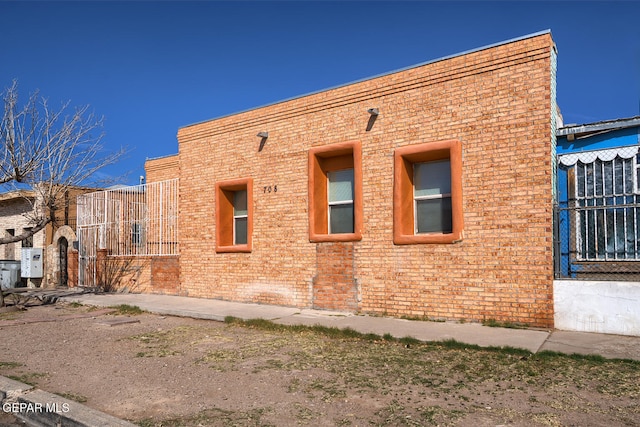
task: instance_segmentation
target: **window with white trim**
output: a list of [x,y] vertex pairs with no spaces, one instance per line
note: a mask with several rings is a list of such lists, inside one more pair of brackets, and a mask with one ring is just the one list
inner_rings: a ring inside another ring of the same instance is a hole
[[452,233],[451,175],[451,169],[449,159],[440,160],[413,164],[414,178],[414,210],[415,234],[428,233]]
[[329,234],[350,233],[354,232],[354,169],[345,169],[341,170],[327,172],[328,216],[328,226]]
[[576,211],[576,251],[578,260],[640,260],[640,206],[639,171],[640,154],[630,156],[617,154],[612,158],[595,152],[589,160],[584,154],[575,162],[574,175],[574,196]]
[[233,245],[242,245],[247,244],[248,228],[247,190],[242,190],[233,192]]

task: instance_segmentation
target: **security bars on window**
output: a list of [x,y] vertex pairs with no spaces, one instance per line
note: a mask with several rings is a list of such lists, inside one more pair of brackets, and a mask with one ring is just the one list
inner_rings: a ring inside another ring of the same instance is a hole
[[637,205],[640,201],[639,182],[638,155],[628,158],[616,157],[612,160],[602,160],[596,157],[592,162],[586,163],[579,161],[575,165],[576,245],[577,259],[582,260],[640,260],[640,209]]

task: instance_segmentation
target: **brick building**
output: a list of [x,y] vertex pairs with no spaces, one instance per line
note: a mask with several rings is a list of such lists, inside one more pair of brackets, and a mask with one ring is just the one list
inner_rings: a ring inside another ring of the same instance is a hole
[[498,320],[553,327],[553,217],[555,150],[555,83],[556,49],[549,30],[418,65],[384,75],[181,128],[178,132],[179,154],[146,162],[148,182],[179,176],[179,285],[175,293],[198,297],[437,319]]

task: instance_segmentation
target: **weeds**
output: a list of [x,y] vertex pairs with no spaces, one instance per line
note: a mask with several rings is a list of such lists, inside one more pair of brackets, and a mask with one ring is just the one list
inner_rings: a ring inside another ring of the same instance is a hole
[[220,408],[212,408],[203,411],[191,417],[174,418],[161,420],[147,419],[139,421],[137,425],[141,427],[162,427],[166,426],[179,427],[204,426],[213,427],[242,426],[255,426],[268,427],[273,425],[262,421],[263,416],[274,412],[273,408],[256,408],[245,412],[225,410]]
[[502,322],[498,321],[495,319],[487,319],[482,322],[483,327],[484,326],[491,327],[497,327],[513,329],[527,329],[528,327],[527,325],[514,322]]
[[8,375],[7,377],[16,381],[32,386],[37,386],[37,380],[41,378],[45,378],[49,375],[45,373],[25,373],[21,375]]
[[4,362],[0,361],[0,369],[12,369],[23,366],[21,363],[15,362]]
[[146,313],[145,311],[141,309],[137,306],[133,306],[126,304],[122,304],[120,305],[108,307],[117,310],[111,314],[117,315],[140,315]]
[[80,403],[86,403],[88,399],[85,396],[78,394],[70,392],[60,392],[56,394],[66,399],[74,401]]

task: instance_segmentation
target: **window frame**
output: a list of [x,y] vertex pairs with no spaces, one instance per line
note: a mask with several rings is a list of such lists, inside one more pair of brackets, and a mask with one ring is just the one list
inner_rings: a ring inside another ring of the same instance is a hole
[[[333,170],[327,171],[327,190],[328,198],[327,205],[328,203],[327,214],[327,220],[328,234],[346,234],[344,233],[333,233],[332,230],[331,223],[333,207],[340,206],[351,206],[353,213],[354,205],[354,201],[353,194],[355,191],[355,178],[354,176],[353,183],[352,195],[351,199],[345,199],[337,201],[331,201],[330,199],[331,185],[330,174],[337,172],[351,170],[353,176],[353,168],[348,168],[344,169]],[[355,230],[355,213],[354,216],[354,222],[353,226]]]
[[[217,182],[215,185],[215,194],[216,198],[215,203],[216,249],[216,253],[247,253],[252,252],[253,208],[253,178],[242,178]],[[238,191],[246,191],[247,197],[247,244],[235,244],[235,225],[234,204],[234,194]]]
[[134,222],[132,223],[131,224],[131,244],[134,246],[138,247],[142,247],[144,242],[143,241],[143,228],[141,223],[139,222]]
[[[462,241],[464,224],[463,215],[462,182],[462,143],[458,140],[446,140],[418,144],[397,148],[394,152],[393,222],[393,240],[395,245],[426,244],[452,244]],[[413,165],[433,161],[443,160],[448,159],[450,163],[451,181],[452,229],[451,233],[416,233],[414,171]]]
[[[358,140],[310,148],[308,155],[308,188],[309,210],[309,242],[335,242],[358,241],[362,239],[363,217],[362,186],[362,165],[361,144]],[[354,233],[329,233],[328,172],[353,168],[354,180],[353,197]]]
[[[248,224],[248,206],[245,214],[239,215],[237,214],[236,197],[240,192],[245,192],[245,199],[248,198],[246,190],[237,190],[233,192],[233,245],[246,244],[246,242],[242,243],[237,243],[238,220],[242,219],[246,219]],[[245,204],[247,204],[247,200],[245,200]],[[247,231],[248,233],[248,228]],[[248,239],[248,234],[247,237]]]
[[428,165],[429,163],[442,162],[446,160],[449,164],[449,173],[451,169],[450,161],[447,157],[447,159],[432,160],[425,162],[413,163],[414,187],[413,195],[414,205],[414,235],[427,234],[418,232],[419,225],[418,210],[418,206],[420,201],[431,200],[439,200],[452,199],[451,192],[445,193],[440,193],[429,195],[420,196],[416,195],[416,187],[415,183],[416,175],[416,165]]

